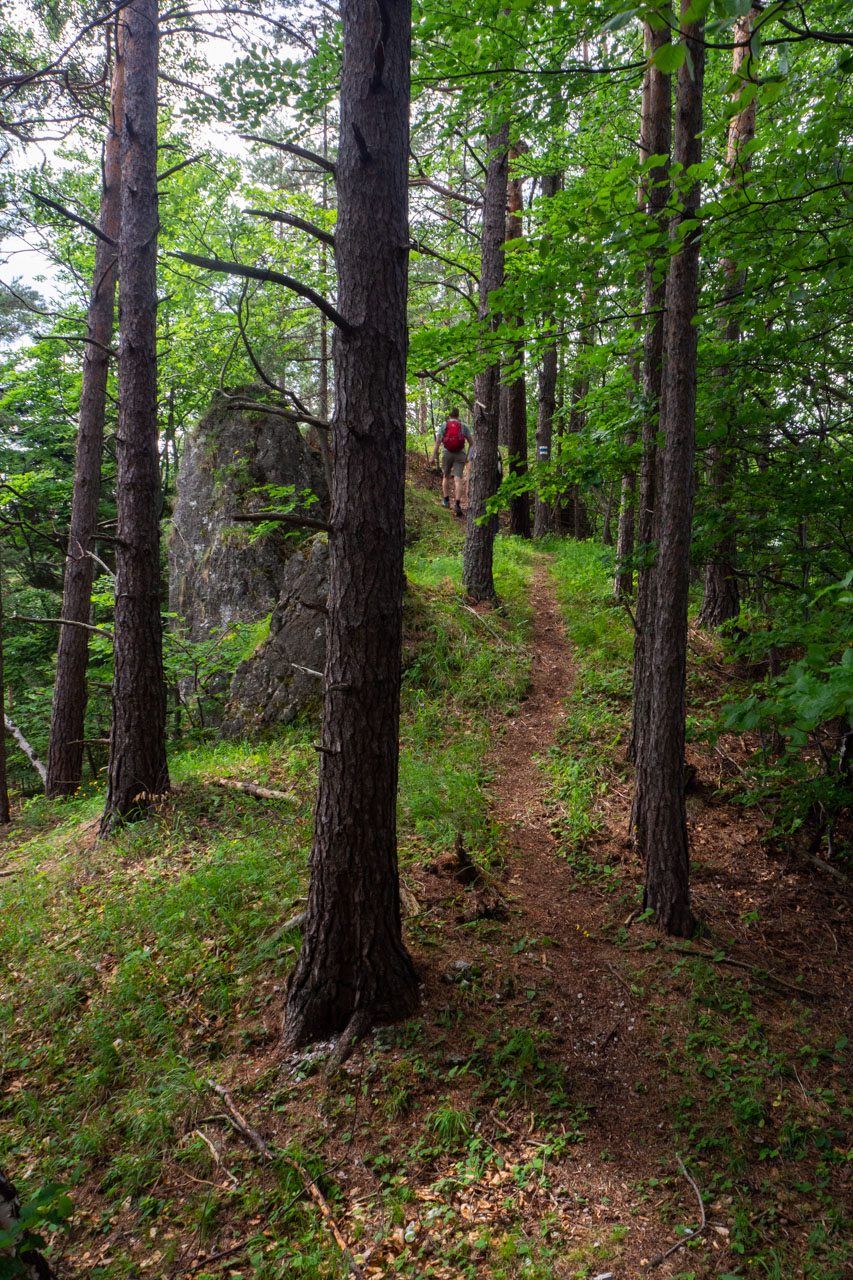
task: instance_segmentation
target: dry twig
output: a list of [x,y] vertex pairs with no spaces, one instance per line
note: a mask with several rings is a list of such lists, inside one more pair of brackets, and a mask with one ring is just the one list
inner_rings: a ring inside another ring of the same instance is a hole
[[292,792],[286,792],[279,790],[268,788],[258,784],[217,776],[208,778],[209,783],[231,789],[238,790],[259,798],[285,800],[295,803],[296,797]]
[[686,1233],[679,1241],[665,1252],[657,1255],[651,1259],[647,1267],[648,1271],[654,1269],[675,1252],[684,1247],[691,1240],[703,1234],[707,1224],[703,1197],[697,1184],[688,1173],[679,1154],[675,1153],[680,1170],[695,1192],[700,1209],[701,1223],[699,1227]]
[[[317,1185],[304,1168],[291,1157],[285,1155],[284,1158],[299,1175],[305,1191],[318,1207],[343,1255],[349,1271],[359,1280],[364,1280],[363,1273],[354,1261],[353,1250],[339,1229],[325,1198]],[[237,1130],[264,1159],[272,1161],[277,1155],[257,1131],[248,1123],[237,1107],[229,1091],[223,1086],[208,1079],[208,1085],[222,1098],[232,1123]]]

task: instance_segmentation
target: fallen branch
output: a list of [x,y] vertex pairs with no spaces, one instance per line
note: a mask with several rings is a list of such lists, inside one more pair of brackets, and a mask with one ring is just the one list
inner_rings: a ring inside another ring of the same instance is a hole
[[829,873],[843,883],[847,885],[851,883],[850,877],[847,876],[827,861],[813,856],[809,856],[808,861],[823,870]]
[[221,1156],[214,1145],[204,1132],[199,1129],[195,1129],[192,1135],[200,1138],[210,1151],[216,1166],[230,1181],[232,1186],[236,1188],[239,1184],[237,1177],[226,1168],[222,1162]]
[[268,799],[285,800],[291,802],[296,802],[296,796],[291,792],[286,792],[279,790],[268,788],[258,784],[217,776],[208,778],[209,783],[240,791],[262,799]]
[[679,1154],[676,1152],[676,1159],[681,1171],[695,1192],[700,1207],[701,1223],[699,1227],[685,1234],[678,1242],[665,1252],[657,1255],[649,1261],[647,1269],[652,1270],[658,1266],[671,1255],[681,1249],[691,1240],[703,1234],[706,1228],[706,1216],[703,1198],[699,1187],[687,1171]]
[[36,755],[34,750],[26,740],[22,732],[7,715],[4,715],[5,729],[14,739],[41,778],[42,782],[46,782],[47,774],[46,767]]
[[738,967],[753,973],[757,976],[763,977],[800,996],[805,996],[811,998],[817,998],[817,994],[809,989],[786,981],[772,971],[753,964],[730,957],[720,952],[712,953],[672,944],[662,944],[665,949],[671,951],[704,959],[710,962],[724,964],[734,967]]
[[233,513],[229,518],[239,523],[251,523],[256,524],[270,522],[277,522],[291,525],[295,527],[306,528],[328,533],[333,533],[333,526],[326,522],[309,517],[273,511],[261,511],[254,513]]
[[[363,1273],[354,1261],[353,1252],[348,1242],[342,1234],[320,1189],[304,1168],[291,1157],[279,1152],[301,1178],[305,1191],[317,1205],[342,1253],[349,1272],[359,1280],[364,1280]],[[264,1159],[271,1161],[276,1158],[276,1154],[261,1136],[247,1121],[237,1108],[230,1093],[225,1087],[208,1080],[208,1085],[222,1098],[232,1123],[237,1130]]]

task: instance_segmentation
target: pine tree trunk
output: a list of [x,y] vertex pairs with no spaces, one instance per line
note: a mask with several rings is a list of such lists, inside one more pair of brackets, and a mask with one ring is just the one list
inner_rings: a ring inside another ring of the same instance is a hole
[[[523,333],[524,317],[517,314],[512,320],[520,335],[511,345],[511,357],[516,374],[506,387],[507,421],[507,440],[510,474],[517,477],[526,475],[528,468],[527,414],[526,383],[524,369],[525,349]],[[523,236],[523,188],[521,179],[511,175],[508,183],[506,240],[510,242]],[[511,534],[525,538],[531,537],[529,493],[515,494],[510,500],[509,525]],[[510,164],[518,155],[518,151],[511,147],[509,155]]]
[[[660,419],[662,382],[663,316],[666,280],[655,281],[655,269],[660,263],[661,254],[650,253],[645,271],[644,310],[648,318],[643,354],[642,384],[644,401],[647,407],[642,426],[642,449],[637,504],[635,550],[639,558],[635,622],[631,731],[626,754],[630,760],[640,760],[642,740],[649,721],[649,668],[653,643],[656,587],[655,550],[655,514],[658,455],[657,433]],[[652,62],[648,75],[648,126],[645,147],[649,155],[670,155],[672,115],[671,76],[663,74]],[[663,227],[669,193],[668,162],[649,171],[647,215],[657,225]],[[646,29],[646,47],[651,56],[663,45],[670,42],[669,24],[655,30]]]
[[[551,339],[544,348],[538,381],[538,406],[536,436],[537,463],[550,461],[553,442],[553,426],[556,407],[556,393],[558,370],[558,357],[556,339]],[[554,512],[552,504],[542,498],[537,489],[534,505],[534,537],[539,540],[554,530]],[[542,176],[542,196],[545,201],[552,199],[560,189],[561,177],[558,173]],[[549,309],[543,319],[546,331],[555,328],[553,310]]]
[[[651,713],[638,764],[635,804],[637,841],[646,863],[644,906],[652,910],[656,922],[666,933],[689,937],[695,926],[689,899],[689,861],[684,792],[685,686],[691,526],[693,497],[696,379],[698,288],[700,254],[699,231],[693,227],[682,240],[679,230],[681,222],[696,219],[701,199],[698,181],[680,196],[681,211],[674,217],[670,233],[682,246],[671,261],[666,293],[665,340],[665,392],[661,423],[664,438],[662,480],[659,491],[658,542],[658,590],[655,609],[655,631],[650,673]],[[682,0],[682,33],[692,57],[692,68],[686,64],[679,71],[672,161],[684,171],[701,162],[702,101],[705,54],[702,22],[685,23],[691,0]]]
[[[731,450],[732,428],[728,427],[723,440],[713,443],[707,454],[707,481],[710,501],[718,516],[717,525],[721,531],[714,554],[705,567],[703,603],[699,618],[700,625],[715,628],[738,616],[740,605],[738,582],[735,572],[737,561],[737,534],[731,513],[731,493],[734,480],[734,466]],[[746,149],[756,135],[756,103],[754,99],[733,117],[729,126],[727,146],[728,182],[733,186],[742,186],[746,181],[752,158]],[[740,322],[733,314],[727,322],[725,336],[730,352],[729,363],[721,370],[723,410],[730,422],[736,415],[736,395],[731,374],[735,361],[735,350],[740,341]],[[748,42],[758,11],[753,9],[735,22],[734,30],[733,73],[737,74],[751,55]],[[730,305],[742,294],[747,274],[729,257],[722,264],[727,283],[724,304]]]
[[340,141],[336,169],[338,212],[335,254],[338,278],[338,307],[353,329],[335,333],[335,487],[331,518],[329,611],[319,783],[304,941],[290,985],[283,1023],[283,1039],[290,1046],[344,1031],[351,1038],[373,1024],[407,1016],[417,1005],[417,978],[401,934],[396,832],[404,526],[408,132],[411,10],[409,0],[344,0]]
[[[463,561],[463,584],[471,596],[478,600],[493,600],[496,596],[493,577],[493,533],[491,520],[485,519],[487,499],[495,493],[497,486],[499,409],[500,401],[500,363],[496,360],[475,377],[475,403],[473,421],[474,446],[469,479],[469,501]],[[478,315],[485,341],[489,342],[500,323],[500,316],[489,309],[489,293],[502,286],[504,273],[505,207],[509,124],[503,123],[487,139],[489,157],[485,185],[481,242],[481,261]]]
[[162,658],[159,545],[160,483],[157,441],[156,270],[158,221],[157,166],[158,0],[134,0],[121,12],[125,30],[125,90],[121,150],[121,230],[119,264],[119,416],[117,440],[117,518],[113,704],[107,799],[101,828],[104,834],[147,808],[149,797],[166,791],[169,785],[165,746],[165,689]]
[[[110,115],[104,151],[99,227],[117,246],[96,239],[94,273],[87,317],[87,343],[84,348],[69,545],[65,569],[62,617],[78,623],[88,623],[95,562],[89,553],[94,550],[97,525],[110,347],[112,342],[121,216],[121,125],[123,113],[124,63],[122,54],[123,22],[116,26],[117,40],[112,80]],[[47,763],[46,793],[50,798],[73,794],[81,780],[87,689],[88,632],[83,626],[67,625],[60,628]]]
[[[617,570],[614,580],[614,598],[626,601],[633,595],[634,572],[630,562],[634,553],[636,520],[635,515],[637,476],[632,464],[623,474],[621,483],[619,516],[617,538]],[[647,147],[649,127],[650,87],[651,77],[648,68],[643,79],[638,154],[641,165],[647,161],[649,154]],[[634,352],[631,365],[632,387],[629,393],[629,407],[635,409],[641,382],[641,364],[638,351]],[[648,196],[648,183],[646,175],[642,174],[638,183],[637,204],[639,213],[645,212]],[[636,443],[636,431],[630,426],[624,437],[625,450],[630,454]],[[634,321],[634,331],[638,344],[642,331],[642,317],[638,315]],[[651,31],[647,24],[645,28],[646,54],[650,52]],[[640,272],[639,284],[642,289],[643,276]]]

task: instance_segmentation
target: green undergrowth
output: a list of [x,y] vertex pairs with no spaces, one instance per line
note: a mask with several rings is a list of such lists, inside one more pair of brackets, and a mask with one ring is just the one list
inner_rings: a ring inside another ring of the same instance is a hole
[[[846,1070],[850,1061],[848,1036],[825,1020],[806,997],[780,996],[757,975],[741,979],[723,966],[698,957],[666,956],[654,940],[642,948],[634,968],[627,969],[635,996],[644,1000],[648,1023],[659,1043],[651,1079],[666,1099],[679,1145],[701,1186],[712,1220],[724,1223],[739,1275],[766,1277],[802,1276],[809,1280],[844,1280],[853,1262],[850,1209],[845,1200],[851,1154],[849,1144],[853,1109]],[[792,1226],[797,1230],[797,1244],[789,1243]]]
[[488,818],[488,788],[492,777],[487,758],[493,745],[493,710],[511,715],[528,686],[530,613],[527,599],[530,574],[537,558],[531,547],[516,539],[498,539],[495,548],[495,580],[501,603],[495,610],[474,610],[467,603],[461,585],[462,530],[452,524],[445,541],[446,553],[437,555],[434,544],[419,543],[407,554],[406,633],[402,693],[400,816],[404,863],[408,853],[448,849],[459,836],[488,863],[494,860],[500,838]]
[[[72,1201],[101,1207],[71,1229],[107,1260],[87,1263],[89,1274],[110,1280],[171,1267],[189,1238],[202,1247],[230,1221],[257,1219],[262,1200],[264,1228],[237,1264],[239,1274],[333,1276],[343,1267],[335,1246],[303,1199],[289,1208],[286,1161],[259,1183],[251,1150],[228,1156],[240,1185],[225,1194],[211,1192],[211,1181],[221,1180],[198,1128],[216,1108],[209,1082],[230,1078],[233,1063],[268,1046],[299,939],[280,925],[297,912],[305,890],[316,774],[316,724],[306,720],[262,744],[209,742],[172,754],[172,790],[149,817],[104,842],[95,839],[104,797],[102,782],[89,783],[67,802],[30,801],[5,844],[3,864],[15,873],[0,880],[0,933],[4,971],[0,1003],[3,1083],[0,1165],[13,1174],[26,1201],[54,1182],[70,1189]],[[406,629],[401,726],[400,839],[403,875],[411,860],[453,845],[460,834],[477,861],[494,865],[502,856],[502,841],[487,812],[494,716],[515,706],[527,687],[529,622],[527,587],[536,556],[529,547],[501,540],[495,562],[501,606],[477,613],[466,606],[460,584],[462,530],[431,502],[424,506],[407,557]],[[217,777],[262,784],[290,797],[270,802],[218,784]],[[104,1245],[120,1220],[133,1223],[125,1240],[151,1236],[143,1258],[137,1245]]]
[[614,603],[612,587],[614,567],[612,555],[591,543],[555,540],[548,545],[553,555],[552,578],[569,640],[573,647],[574,683],[566,699],[556,741],[540,762],[553,779],[554,828],[561,850],[581,880],[593,881],[604,887],[616,887],[615,874],[609,864],[601,863],[587,845],[600,825],[595,806],[621,770],[620,759],[624,754],[623,737],[630,712],[632,636],[626,613]]

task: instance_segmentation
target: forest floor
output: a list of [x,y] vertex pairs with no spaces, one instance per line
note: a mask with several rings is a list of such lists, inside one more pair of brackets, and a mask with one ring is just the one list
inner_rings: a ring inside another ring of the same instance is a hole
[[[310,829],[310,739],[206,768],[298,790],[301,809],[273,812],[274,826],[246,825],[258,802],[229,793],[212,804],[209,779],[189,769],[161,813],[157,838],[139,832],[111,849],[93,844],[91,820],[68,827],[57,844],[55,811],[38,811],[42,831],[9,846],[4,866],[36,866],[44,923],[18,939],[9,972],[32,997],[39,985],[20,956],[49,951],[53,983],[67,988],[46,998],[43,1026],[9,995],[2,1160],[31,1183],[48,1174],[71,1183],[76,1212],[69,1235],[52,1237],[62,1277],[392,1276],[545,1280],[764,1277],[840,1280],[853,1276],[849,1072],[853,976],[850,883],[768,838],[770,819],[737,799],[750,744],[730,737],[691,745],[688,804],[694,906],[703,928],[692,942],[665,939],[639,914],[642,870],[627,839],[631,783],[623,745],[627,714],[624,617],[590,583],[597,569],[592,551],[520,550],[526,600],[504,610],[464,606],[465,662],[515,663],[524,637],[515,697],[453,711],[448,692],[429,702],[424,672],[419,719],[404,732],[404,792],[454,793],[454,814],[427,819],[424,797],[404,800],[401,864],[406,936],[422,982],[421,1008],[411,1022],[375,1031],[331,1080],[321,1072],[329,1044],[282,1059],[277,1047],[283,980],[299,938],[274,925],[304,890],[304,862],[264,900],[273,840],[307,846]],[[715,644],[693,631],[690,708],[718,706],[731,678]],[[443,582],[410,602],[408,654],[418,656],[437,597],[457,610],[458,588]],[[459,557],[460,526],[445,512],[423,516],[430,557]],[[72,1106],[71,1070],[82,1071],[81,1009],[101,1019],[85,1042],[96,1074]],[[446,734],[426,780],[409,780],[405,757]],[[164,924],[191,914],[207,894],[209,914],[169,951]],[[60,1115],[72,1116],[74,1159],[53,1164]],[[123,985],[134,1008],[108,1019],[97,999]],[[145,881],[167,908],[126,906]],[[145,1074],[137,1063],[160,1034],[168,1047]],[[168,1025],[145,1013],[150,987],[157,984]],[[50,915],[64,894],[75,901],[75,922]],[[50,1033],[67,1017],[70,1030],[61,1053]],[[133,947],[120,957],[117,936],[135,932]],[[216,830],[223,848],[201,872]],[[239,882],[227,879],[238,849]],[[247,903],[256,916],[235,925]]]

